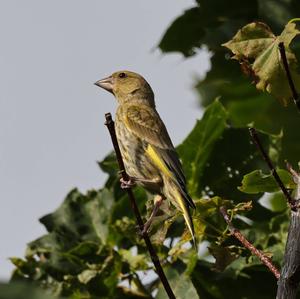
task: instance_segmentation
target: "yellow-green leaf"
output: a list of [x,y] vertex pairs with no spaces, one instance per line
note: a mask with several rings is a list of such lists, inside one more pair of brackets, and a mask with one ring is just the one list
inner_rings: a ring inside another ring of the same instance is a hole
[[[245,175],[242,181],[242,185],[237,188],[242,192],[250,194],[254,194],[262,192],[275,192],[279,190],[279,187],[274,178],[271,174],[265,174],[260,170],[256,170],[246,175]],[[295,185],[290,174],[286,170],[280,169],[277,172],[283,183],[287,188],[293,188],[296,186]]]
[[280,42],[284,43],[287,58],[292,77],[296,85],[300,82],[300,74],[296,71],[297,67],[297,61],[296,57],[289,47],[290,43],[300,32],[296,27],[295,23],[288,23],[285,27],[283,31],[279,36],[275,36],[271,30],[266,24],[259,22],[254,22],[245,26],[237,32],[233,39],[222,45],[231,50],[234,55],[233,58],[238,60],[242,65],[247,74],[253,77],[256,84],[257,89],[268,92],[281,101],[285,106],[291,97],[291,93],[283,66],[281,57],[279,51],[278,46]]

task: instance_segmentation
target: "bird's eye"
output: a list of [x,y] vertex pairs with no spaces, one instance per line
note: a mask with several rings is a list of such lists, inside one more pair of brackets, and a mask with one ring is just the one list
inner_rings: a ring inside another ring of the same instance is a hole
[[119,78],[125,78],[126,76],[127,75],[123,72],[119,74]]

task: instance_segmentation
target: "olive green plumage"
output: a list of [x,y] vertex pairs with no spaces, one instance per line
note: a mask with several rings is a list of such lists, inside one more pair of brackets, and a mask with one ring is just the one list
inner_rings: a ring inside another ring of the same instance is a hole
[[150,86],[142,76],[133,72],[125,71],[120,71],[113,74],[109,77],[98,81],[96,84],[114,94],[118,102],[118,106],[116,114],[115,125],[117,137],[127,173],[131,177],[153,194],[161,195],[164,199],[168,199],[174,206],[181,210],[194,241],[194,229],[192,220],[190,214],[189,207],[196,208],[186,189],[186,180],[181,165],[174,147],[164,124],[155,108],[154,95]]

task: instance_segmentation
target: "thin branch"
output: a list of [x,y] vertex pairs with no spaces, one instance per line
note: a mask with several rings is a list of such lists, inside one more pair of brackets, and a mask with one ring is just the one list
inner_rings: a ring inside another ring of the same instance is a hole
[[[165,275],[161,265],[157,254],[146,231],[142,235],[145,241],[147,247],[150,254],[151,259],[156,269],[158,275],[170,299],[176,299],[176,298]],[[114,122],[110,113],[106,113],[105,116],[106,120],[105,124],[107,127],[111,136],[112,141],[118,162],[121,174],[123,179],[127,181],[129,178],[125,170],[125,168],[116,136]],[[136,218],[140,231],[143,231],[144,225],[140,214],[136,202],[132,189],[128,188],[127,190],[128,196],[130,200],[131,206]]]
[[286,55],[284,44],[283,42],[280,42],[279,45],[278,45],[283,64],[286,74],[290,88],[292,94],[293,100],[299,112],[300,112],[300,99],[295,87],[295,85],[292,78],[289,67]]
[[[295,299],[297,296],[297,292],[300,280],[300,254],[299,256],[300,248],[300,212],[299,205],[297,210],[292,210],[290,224],[288,232],[283,265],[280,278],[278,282],[277,299]],[[291,165],[287,163],[287,169],[291,174],[295,183],[296,183],[296,188],[294,200],[298,203],[300,199],[300,174],[293,169]]]
[[255,129],[253,128],[249,128],[250,134],[255,144],[261,153],[273,176],[286,198],[289,205],[292,210],[296,210],[296,203],[294,199],[291,196],[289,192],[285,187],[277,172],[272,163],[270,158],[264,149]]
[[222,215],[228,226],[230,233],[235,236],[235,238],[239,240],[243,245],[246,248],[254,255],[258,257],[263,264],[268,267],[271,272],[273,273],[277,280],[280,276],[280,272],[272,262],[272,260],[261,251],[257,249],[254,245],[249,242],[245,237],[238,229],[234,227],[232,223],[229,215],[228,215],[226,207],[225,208],[224,206],[220,208],[220,212]]

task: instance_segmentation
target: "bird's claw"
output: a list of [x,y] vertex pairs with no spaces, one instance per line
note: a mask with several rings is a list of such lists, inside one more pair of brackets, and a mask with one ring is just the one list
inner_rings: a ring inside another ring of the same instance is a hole
[[149,225],[148,225],[145,223],[142,228],[138,225],[137,224],[137,229],[139,237],[141,237],[141,238],[145,236],[145,234],[148,234],[149,230]]
[[135,184],[134,180],[131,178],[127,179],[129,180],[124,180],[122,176],[120,179],[121,187],[123,189],[127,189],[132,188]]
[[145,223],[141,232],[142,236],[145,236],[143,235],[148,234],[150,226],[151,225],[147,225],[147,222],[146,225]]

